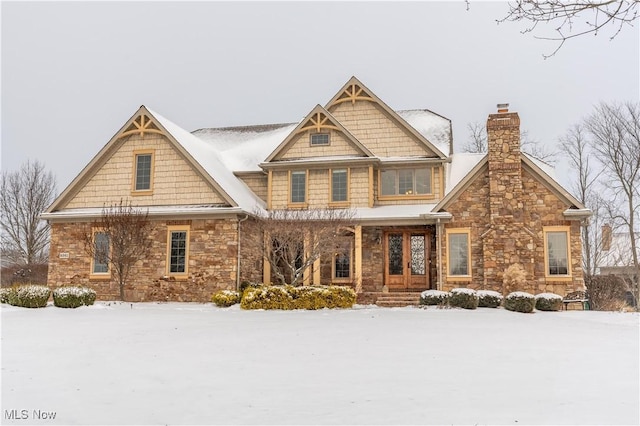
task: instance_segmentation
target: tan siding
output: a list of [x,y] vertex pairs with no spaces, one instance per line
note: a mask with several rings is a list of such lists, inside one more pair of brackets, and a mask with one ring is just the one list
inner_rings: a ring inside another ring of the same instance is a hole
[[325,208],[328,206],[329,198],[329,177],[328,170],[310,170],[309,175],[309,192],[308,190],[309,198],[309,208]]
[[242,175],[240,178],[256,195],[266,202],[267,200],[267,182],[268,180],[266,175]]
[[[167,205],[225,203],[224,199],[211,188],[192,168],[188,163],[170,144],[163,136],[155,135],[141,137],[135,136],[128,139],[70,201],[64,208],[98,207],[121,200],[130,201],[136,205]],[[154,161],[153,192],[149,195],[131,196],[134,151],[154,149]]]
[[287,207],[288,201],[288,171],[273,171],[272,186],[272,200],[271,205],[272,209],[282,209]]
[[350,186],[349,190],[350,194],[350,207],[354,208],[359,207],[369,207],[369,175],[368,168],[352,168],[350,172]]
[[331,130],[330,133],[330,144],[325,146],[310,146],[310,131],[302,132],[292,140],[288,148],[279,155],[277,159],[291,159],[336,156],[345,156],[350,155],[363,156],[362,152],[358,149],[340,132]]
[[366,147],[376,155],[384,157],[401,156],[435,156],[435,154],[418,141],[396,121],[391,119],[377,104],[367,101],[358,101],[354,104],[345,102],[333,106],[330,110],[334,117]]

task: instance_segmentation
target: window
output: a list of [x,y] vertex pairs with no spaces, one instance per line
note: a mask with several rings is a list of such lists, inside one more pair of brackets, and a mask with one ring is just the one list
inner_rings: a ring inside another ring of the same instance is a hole
[[290,173],[290,203],[302,203],[306,202],[306,179],[307,175],[306,171],[294,171]]
[[545,247],[545,265],[546,271],[545,275],[548,277],[567,277],[571,275],[569,267],[570,263],[569,244],[569,227],[544,227]]
[[110,240],[109,235],[103,232],[94,232],[94,255],[92,263],[92,274],[109,274],[109,260],[108,260],[110,252]]
[[452,277],[471,277],[470,252],[470,230],[466,229],[448,229],[446,230],[448,261],[448,275]]
[[348,201],[348,173],[346,169],[342,169],[338,170],[331,170],[331,202],[344,202]]
[[317,133],[315,134],[311,134],[310,137],[310,145],[313,146],[324,146],[329,145],[329,134],[323,133]]
[[338,244],[337,249],[333,257],[332,270],[333,279],[338,280],[347,280],[351,278],[352,258],[352,247],[351,243],[346,242],[344,243]]
[[431,182],[431,168],[417,168],[415,169],[399,169],[385,170],[381,171],[381,196],[401,196],[424,195],[432,193]]
[[147,191],[152,191],[153,163],[153,151],[145,151],[143,152],[138,152],[134,153],[134,179],[133,186],[134,192]]
[[168,266],[168,275],[187,275],[189,239],[188,238],[188,229],[177,227],[169,227],[168,234],[168,258],[167,262]]

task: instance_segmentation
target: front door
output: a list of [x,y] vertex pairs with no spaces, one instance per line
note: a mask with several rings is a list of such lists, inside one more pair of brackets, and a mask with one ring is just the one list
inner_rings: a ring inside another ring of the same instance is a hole
[[414,291],[429,289],[429,245],[430,239],[427,232],[422,231],[394,231],[385,233],[385,282],[390,291]]

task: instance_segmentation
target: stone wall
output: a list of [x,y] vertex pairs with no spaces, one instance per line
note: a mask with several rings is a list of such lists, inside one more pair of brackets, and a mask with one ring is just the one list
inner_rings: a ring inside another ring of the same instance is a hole
[[[137,262],[132,269],[125,291],[125,300],[130,301],[181,301],[208,302],[213,293],[222,289],[232,289],[236,288],[237,258],[237,219],[204,219],[161,221],[153,221],[154,227],[149,237],[153,240],[152,253],[148,258]],[[92,229],[89,222],[52,223],[48,285],[53,288],[64,285],[75,284],[85,285],[96,290],[99,300],[119,300],[119,288],[114,276],[98,279],[91,276],[91,259],[85,252],[81,236]],[[188,275],[184,278],[170,277],[167,270],[167,226],[183,226],[189,230]]]

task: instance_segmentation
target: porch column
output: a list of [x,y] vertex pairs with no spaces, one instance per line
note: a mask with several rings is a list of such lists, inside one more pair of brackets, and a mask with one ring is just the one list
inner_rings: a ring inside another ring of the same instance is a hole
[[362,225],[355,225],[355,272],[354,270],[355,278],[355,289],[356,293],[362,293]]
[[[266,285],[270,285],[271,281],[271,267],[268,259],[265,255],[263,258],[263,284]],[[266,232],[265,234],[263,243],[266,247],[270,247],[266,245],[270,240],[269,236]]]
[[[306,262],[309,257],[310,253],[311,237],[308,232],[304,234],[303,251],[304,262]],[[309,286],[311,281],[311,273],[310,268],[306,268],[303,272],[303,285]]]
[[[312,281],[313,285],[321,285],[321,276],[320,272],[321,264],[320,258],[319,258],[314,261],[313,266],[313,279]],[[314,247],[316,247],[318,243],[317,237],[315,234],[313,237]]]

